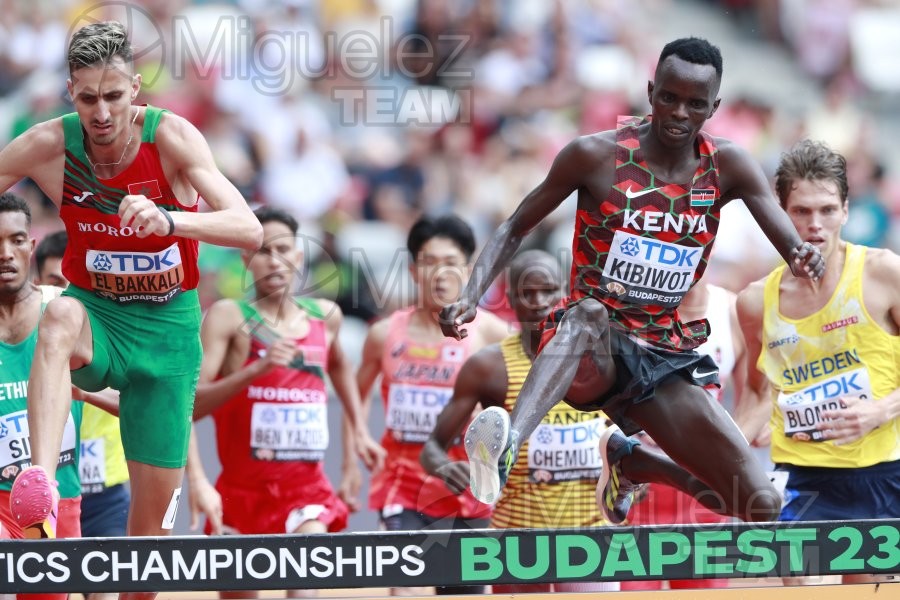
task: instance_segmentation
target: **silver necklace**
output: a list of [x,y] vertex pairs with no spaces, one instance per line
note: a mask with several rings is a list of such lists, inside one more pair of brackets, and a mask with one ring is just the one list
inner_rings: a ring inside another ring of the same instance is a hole
[[134,125],[139,112],[139,108],[135,113],[130,125],[130,134],[119,160],[114,162],[106,163],[96,163],[92,162],[87,152],[84,153],[92,169],[95,171],[97,167],[103,167],[110,166],[114,167],[119,165],[123,161],[125,156],[134,136]]

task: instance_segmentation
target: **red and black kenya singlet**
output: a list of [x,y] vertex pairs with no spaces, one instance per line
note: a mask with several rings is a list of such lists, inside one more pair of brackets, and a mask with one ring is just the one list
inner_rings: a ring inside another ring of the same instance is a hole
[[717,153],[712,137],[701,132],[697,140],[700,162],[691,182],[669,183],[655,177],[644,160],[638,137],[638,126],[648,121],[637,117],[620,117],[618,121],[615,182],[607,197],[589,210],[578,210],[576,216],[571,283],[573,301],[592,295],[608,308],[613,326],[657,346],[674,350],[689,350],[703,341],[693,338],[678,320],[677,308],[686,292],[704,273],[718,226],[721,206]]

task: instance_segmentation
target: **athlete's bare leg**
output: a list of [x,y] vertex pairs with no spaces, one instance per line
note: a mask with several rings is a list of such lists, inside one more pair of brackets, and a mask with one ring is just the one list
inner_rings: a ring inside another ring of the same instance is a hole
[[556,333],[536,358],[524,382],[510,419],[514,451],[516,456],[521,445],[537,427],[546,414],[565,396],[573,405],[594,401],[608,391],[615,381],[616,373],[609,346],[609,327],[608,314],[604,306],[591,297],[579,302],[567,310],[557,326]]
[[81,303],[71,297],[60,297],[49,302],[39,324],[37,341],[28,383],[28,419],[31,442],[33,464],[43,467],[51,479],[54,479],[66,421],[71,408],[72,395],[70,369],[78,369],[90,363],[93,355],[92,336],[88,317]]
[[165,468],[128,460],[128,466],[131,490],[131,500],[127,528],[128,536],[168,536],[171,532],[171,528],[164,528],[164,520],[176,491],[182,487],[184,468]]
[[542,593],[551,593],[553,590],[553,583],[534,583],[532,584],[492,584],[491,589],[493,595],[510,595],[519,594]]
[[260,597],[260,591],[243,590],[238,591],[219,591],[219,598],[223,599],[246,600],[252,600]]
[[[782,578],[782,583],[785,587],[802,586],[831,585],[835,585],[855,583],[879,583],[871,579],[849,581],[845,578],[848,576],[834,575],[820,575],[818,576],[796,577],[788,577]],[[865,577],[873,577],[871,576],[862,576]]]
[[657,387],[654,399],[631,405],[624,414],[640,425],[668,456],[638,447],[619,462],[624,474],[634,482],[658,482],[673,486],[691,495],[708,508],[720,514],[732,515],[747,521],[775,521],[779,516],[781,503],[777,492],[751,452],[749,445],[724,408],[703,390],[674,374]]
[[867,574],[845,574],[834,576],[800,577],[788,577],[782,578],[783,586],[790,586],[831,585],[839,584],[843,584],[847,585],[854,584],[900,583],[900,575],[893,575],[881,574],[877,575]]
[[[129,536],[169,536],[172,530],[163,527],[167,512],[176,490],[182,487],[184,468],[164,468],[127,460],[131,490],[131,501],[128,518],[127,532]],[[120,600],[151,600],[156,597],[156,592],[129,592],[120,594]]]
[[883,583],[900,583],[900,574],[880,574],[876,575],[870,574],[844,574],[841,578],[841,583],[846,584],[860,584]]
[[[625,415],[646,430],[668,456],[636,446],[621,462],[623,472],[631,481],[665,483],[692,495],[705,506],[718,513],[737,516],[747,521],[773,521],[780,513],[780,502],[777,493],[751,453],[748,444],[723,408],[711,400],[705,391],[674,375],[657,387],[655,399],[632,405]],[[514,452],[516,456],[522,440],[526,440],[561,396],[574,405],[594,402],[608,391],[615,381],[615,364],[610,353],[608,313],[601,303],[587,298],[568,310],[557,326],[557,332],[537,358],[525,382],[511,417],[511,426]],[[709,461],[710,456],[724,457],[722,461]]]
[[434,595],[434,587],[424,587],[421,586],[417,587],[397,587],[389,589],[389,595],[396,597],[411,597],[430,596]]
[[[318,534],[327,533],[327,527],[323,522],[312,519],[306,521],[299,526],[293,533],[302,534]],[[287,598],[316,598],[319,594],[317,589],[308,589],[304,590],[287,590]]]

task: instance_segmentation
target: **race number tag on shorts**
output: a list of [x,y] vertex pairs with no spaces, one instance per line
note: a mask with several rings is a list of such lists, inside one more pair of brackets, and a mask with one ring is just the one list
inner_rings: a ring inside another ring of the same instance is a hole
[[[26,411],[22,410],[0,417],[0,482],[12,482],[20,471],[31,466],[31,450]],[[75,463],[75,455],[76,433],[74,420],[70,412],[64,429],[58,467],[62,467]]]
[[767,471],[766,473],[782,501],[782,508],[786,501],[786,496],[785,492],[789,476],[788,471]]
[[82,439],[79,467],[82,494],[85,495],[98,493],[104,490],[106,482],[105,442],[104,438],[96,438],[92,439]]
[[253,405],[251,420],[250,442],[252,455],[261,460],[317,462],[323,460],[329,441],[327,405],[323,403],[306,404],[298,403],[268,403],[258,402]]
[[409,443],[425,443],[435,426],[437,417],[452,395],[452,388],[442,387],[395,383],[390,386],[386,412],[386,427],[392,431],[395,438],[399,441]]
[[165,530],[170,530],[174,528],[182,487],[177,487],[173,492],[171,498],[161,524],[161,528]]
[[598,445],[599,439],[603,432],[603,421],[595,418],[588,420],[567,424],[542,424],[529,436],[528,451],[528,467],[530,480],[539,483],[558,483],[567,481],[584,480],[596,481],[600,475],[602,463]]
[[159,252],[139,252],[88,250],[86,254],[86,266],[94,292],[102,297],[123,303],[139,301],[161,303],[166,303],[179,293],[184,277],[184,269],[178,245],[176,243]]
[[783,417],[785,436],[798,441],[825,441],[823,432],[816,430],[817,425],[823,422],[822,412],[843,407],[840,397],[857,397],[863,400],[872,400],[872,391],[868,371],[865,367],[849,371],[845,371],[827,379],[823,379],[798,391],[786,393],[780,392],[778,398],[778,405]]
[[677,306],[690,287],[696,270],[703,257],[703,247],[687,246],[646,238],[623,231],[617,230],[612,241],[601,278],[600,288],[612,296],[631,304],[646,305]]
[[312,504],[302,507],[293,509],[289,514],[285,523],[285,533],[295,533],[300,526],[309,521],[318,520],[321,515],[326,511],[326,506],[319,504]]

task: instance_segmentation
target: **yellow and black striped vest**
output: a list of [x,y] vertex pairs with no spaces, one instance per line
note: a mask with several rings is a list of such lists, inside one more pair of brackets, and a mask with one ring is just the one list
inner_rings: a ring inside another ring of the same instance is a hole
[[[597,440],[604,430],[606,417],[602,412],[591,413],[581,412],[560,401],[548,414],[521,448],[518,459],[510,474],[493,514],[491,523],[494,528],[548,528],[593,526],[605,524],[595,502],[595,488],[600,469],[600,461]],[[507,390],[504,407],[511,412],[531,366],[531,362],[521,347],[521,336],[517,334],[501,341],[501,349],[507,372]]]

